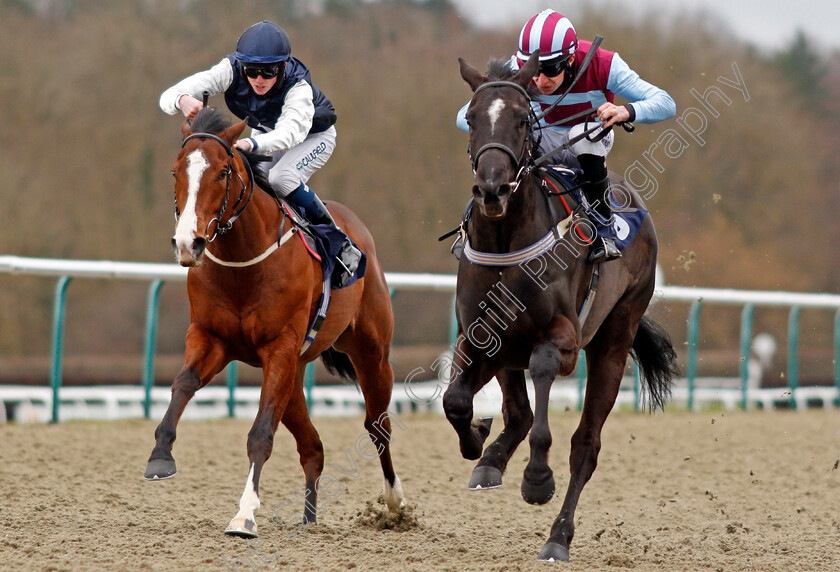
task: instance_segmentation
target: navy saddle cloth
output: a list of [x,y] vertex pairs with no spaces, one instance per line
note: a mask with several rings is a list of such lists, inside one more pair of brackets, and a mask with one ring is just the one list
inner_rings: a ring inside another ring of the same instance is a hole
[[[577,204],[582,205],[587,217],[595,227],[600,236],[607,230],[607,226],[601,223],[602,217],[590,216],[591,208],[587,199],[581,188],[583,173],[581,169],[562,166],[547,166],[545,171],[552,179],[560,183],[568,198],[569,194],[575,203],[569,205],[573,212]],[[620,251],[625,249],[632,243],[649,211],[639,208],[626,208],[618,204],[614,196],[610,195],[613,209],[612,229],[614,233],[616,245]],[[558,215],[565,217],[570,213],[558,213]]]
[[306,240],[312,254],[313,246],[320,260],[324,276],[330,276],[332,289],[338,289],[350,286],[365,275],[366,267],[366,254],[359,249],[361,257],[355,270],[349,277],[343,265],[339,264],[345,240],[349,240],[354,246],[358,247],[348,236],[327,224],[314,224],[307,222],[303,209],[286,201],[281,202],[292,215],[294,221],[302,230],[302,235]]

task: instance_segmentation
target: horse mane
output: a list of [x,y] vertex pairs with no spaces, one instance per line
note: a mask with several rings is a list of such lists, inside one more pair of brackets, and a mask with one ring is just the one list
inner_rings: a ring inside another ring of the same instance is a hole
[[[491,58],[488,63],[486,75],[489,81],[504,81],[509,80],[519,72],[519,70],[511,68],[510,59],[503,59]],[[526,91],[532,99],[539,95],[539,91],[532,82],[526,89]]]
[[518,70],[514,70],[510,65],[510,60],[503,59],[491,58],[488,63],[486,74],[489,80],[493,81],[502,80],[506,80],[515,75]]
[[232,126],[232,123],[220,112],[214,108],[210,107],[204,107],[199,111],[191,122],[190,127],[193,132],[198,133],[203,133],[218,134]]
[[[217,135],[232,126],[231,121],[215,108],[211,107],[203,107],[196,115],[190,124],[191,130],[195,133],[207,133]],[[274,197],[274,194],[269,183],[266,175],[262,169],[257,168],[258,163],[269,161],[272,158],[251,152],[246,152],[238,150],[240,154],[249,164],[253,173],[255,183],[259,187]]]

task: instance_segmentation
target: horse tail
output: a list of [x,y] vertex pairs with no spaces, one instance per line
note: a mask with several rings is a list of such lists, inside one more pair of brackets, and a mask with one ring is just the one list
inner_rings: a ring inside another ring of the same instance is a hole
[[341,377],[342,379],[355,382],[357,381],[357,375],[354,367],[347,354],[338,351],[333,348],[330,348],[320,354],[322,362],[330,374]]
[[645,316],[640,321],[630,354],[639,366],[644,388],[647,394],[647,403],[650,410],[662,410],[671,393],[672,383],[672,378],[680,373],[676,363],[677,354],[667,333],[660,325]]

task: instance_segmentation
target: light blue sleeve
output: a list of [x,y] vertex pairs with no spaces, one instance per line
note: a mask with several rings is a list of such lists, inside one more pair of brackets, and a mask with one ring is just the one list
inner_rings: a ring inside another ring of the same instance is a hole
[[469,127],[466,120],[466,114],[470,104],[469,102],[461,108],[458,112],[456,116],[456,126],[464,131],[469,132]]
[[619,55],[615,52],[612,62],[607,84],[608,90],[626,99],[631,103],[636,115],[634,121],[640,123],[654,123],[672,117],[676,114],[676,105],[672,97],[665,91],[641,79],[637,73],[633,71]]

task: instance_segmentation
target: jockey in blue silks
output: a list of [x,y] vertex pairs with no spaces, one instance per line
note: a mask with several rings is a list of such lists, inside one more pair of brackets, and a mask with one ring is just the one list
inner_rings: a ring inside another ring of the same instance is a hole
[[310,177],[327,162],[334,150],[336,141],[336,112],[331,102],[311,80],[309,69],[299,60],[292,56],[289,37],[283,29],[273,22],[262,21],[246,29],[238,39],[235,52],[230,54],[208,70],[199,72],[182,80],[161,95],[160,108],[171,116],[180,112],[190,120],[204,106],[200,98],[205,91],[212,95],[223,93],[228,110],[251,126],[250,137],[236,141],[234,147],[244,151],[270,156],[271,160],[261,165],[275,194],[302,208],[311,223],[329,225],[339,231],[334,220],[320,199],[307,184]]

